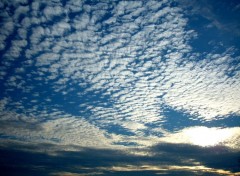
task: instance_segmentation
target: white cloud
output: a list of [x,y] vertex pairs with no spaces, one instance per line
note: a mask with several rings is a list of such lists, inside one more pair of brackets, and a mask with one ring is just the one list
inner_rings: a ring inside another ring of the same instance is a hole
[[[1,114],[3,116],[0,127],[2,135],[13,136],[18,139],[24,139],[25,141],[39,143],[45,142],[46,143],[52,143],[60,145],[73,145],[85,147],[111,147],[111,141],[105,137],[106,133],[102,130],[95,126],[89,123],[85,120],[80,117],[77,117],[66,115],[66,117],[60,115],[56,115],[56,119],[43,120],[44,117],[40,118],[40,114],[38,118],[29,116],[28,118],[24,115],[18,114],[14,112],[8,111],[2,111]],[[3,107],[4,105],[5,100],[3,100]]]
[[239,141],[237,140],[239,137],[240,132],[240,128],[239,127],[225,128],[216,128],[214,127],[210,128],[202,126],[195,126],[197,127],[192,127],[186,128],[180,131],[179,132],[166,134],[165,137],[160,138],[160,141],[170,143],[183,143],[196,145],[204,147],[211,146],[223,145],[231,148],[239,150]]
[[167,72],[172,72],[170,75],[173,77],[168,81],[172,84],[174,84],[168,91],[166,95],[164,96],[164,100],[167,104],[177,108],[177,107],[182,108],[191,113],[197,113],[206,120],[210,120],[218,116],[225,116],[232,113],[239,113],[239,106],[237,103],[237,99],[239,99],[240,95],[237,90],[238,83],[236,83],[237,77],[228,77],[224,76],[224,70],[225,64],[217,67],[212,65],[199,65],[196,63],[186,63],[185,67],[181,67],[175,66],[174,71],[171,69]]
[[45,16],[47,20],[51,20],[52,18],[57,16],[57,17],[63,14],[64,12],[64,10],[61,6],[57,5],[55,6],[48,6],[44,8],[43,13]]
[[[22,90],[19,94],[20,99],[27,95],[28,103],[42,102],[33,96],[31,91],[45,92],[37,87],[45,83],[54,95],[46,95],[46,99],[51,101],[55,107],[64,107],[62,101],[56,101],[50,97],[57,95],[59,99],[63,100],[74,97],[71,101],[81,107],[77,113],[82,113],[81,108],[87,110],[91,113],[90,117],[83,117],[87,120],[81,120],[76,117],[62,118],[45,122],[41,125],[46,129],[52,129],[47,132],[43,132],[47,140],[56,137],[70,144],[70,137],[61,130],[67,128],[64,124],[84,124],[91,129],[98,131],[98,126],[103,128],[112,122],[140,136],[146,137],[142,130],[155,131],[146,125],[164,121],[163,107],[167,106],[193,114],[202,120],[212,120],[221,116],[227,116],[233,114],[240,114],[240,106],[238,102],[240,95],[238,89],[239,75],[231,62],[236,58],[234,51],[230,49],[222,53],[192,53],[189,41],[197,35],[193,30],[186,30],[188,20],[184,16],[180,8],[170,6],[168,1],[149,1],[145,4],[135,1],[122,1],[116,5],[114,2],[109,4],[103,2],[89,6],[80,1],[68,1],[64,9],[61,3],[57,2],[44,1],[44,2],[33,2],[30,8],[15,4],[17,8],[16,19],[23,11],[31,15],[24,17],[20,23],[6,12],[3,16],[4,30],[0,30],[0,38],[3,42],[1,48],[5,48],[5,41],[16,29],[21,39],[13,38],[8,49],[3,56],[3,66],[0,71],[1,79],[7,74],[8,69],[18,62],[18,66],[5,84],[7,90],[14,90],[18,88]],[[50,109],[47,104],[36,105],[31,109],[26,107],[23,100],[18,107],[37,114],[38,107]],[[83,125],[79,131],[72,127],[74,133],[88,133],[97,138],[95,133],[83,131]],[[87,100],[86,95],[92,96],[96,95],[99,99]],[[39,10],[41,3],[46,5],[42,14]],[[81,145],[80,138],[72,138],[75,143]],[[82,137],[92,145],[97,144],[88,140],[79,134]],[[234,72],[233,76],[229,76],[227,72]],[[34,137],[40,138],[39,132]],[[59,124],[61,128],[57,127],[53,124]],[[54,132],[54,127],[60,130]],[[56,22],[52,19],[57,17]],[[95,126],[89,124],[94,122]],[[70,132],[70,136],[74,134]]]

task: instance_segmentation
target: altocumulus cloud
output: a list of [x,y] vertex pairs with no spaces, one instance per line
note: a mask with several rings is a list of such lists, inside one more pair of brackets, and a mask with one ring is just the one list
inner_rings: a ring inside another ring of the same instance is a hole
[[[0,48],[1,63],[0,68],[1,91],[0,96],[0,125],[2,146],[1,155],[5,158],[9,157],[7,161],[0,160],[6,173],[10,173],[13,166],[18,171],[23,171],[29,174],[39,171],[39,175],[49,174],[70,175],[124,174],[128,173],[135,174],[145,171],[150,175],[169,171],[173,174],[192,174],[196,172],[208,172],[214,175],[238,172],[239,139],[240,129],[236,123],[229,127],[224,125],[205,127],[204,124],[221,120],[226,120],[231,116],[239,116],[240,112],[239,73],[239,50],[233,46],[226,47],[221,51],[214,49],[208,52],[201,52],[192,46],[192,41],[198,38],[200,34],[189,26],[189,17],[186,10],[174,0],[168,1],[93,1],[76,0],[62,1],[26,1],[8,1],[2,0],[0,4],[1,11]],[[166,109],[172,109],[184,115],[192,116],[189,120],[199,123],[193,126],[184,126],[177,130],[170,130],[164,126],[170,118],[166,113]],[[15,155],[24,160],[25,165],[11,163]],[[233,165],[224,163],[223,158],[229,158]],[[56,169],[57,161],[61,161],[61,169]],[[222,158],[215,164],[211,158]],[[208,20],[216,22],[206,14]],[[20,149],[13,147],[15,142]],[[39,162],[30,158],[39,158]],[[33,161],[32,167],[26,168]],[[24,150],[32,145],[32,149]],[[188,154],[187,149],[194,152]],[[99,165],[93,162],[99,160]],[[49,159],[47,164],[44,159]],[[179,155],[174,151],[180,151]],[[112,159],[115,155],[117,160]],[[45,148],[44,144],[50,147]],[[139,163],[134,162],[139,159]]]

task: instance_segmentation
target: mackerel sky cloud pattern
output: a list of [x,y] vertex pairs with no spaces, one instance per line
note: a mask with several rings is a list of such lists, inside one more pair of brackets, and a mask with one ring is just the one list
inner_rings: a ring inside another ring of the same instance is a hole
[[[160,143],[180,143],[205,147],[220,145],[239,151],[240,80],[239,65],[240,56],[238,46],[234,44],[228,45],[217,41],[211,36],[205,44],[209,47],[205,50],[200,47],[203,33],[196,27],[190,15],[200,15],[204,22],[202,29],[207,30],[221,30],[226,31],[219,19],[213,20],[213,15],[209,13],[201,16],[198,9],[194,7],[190,13],[185,3],[172,0],[154,1],[96,1],[72,0],[66,1],[54,0],[50,1],[46,0],[38,1],[16,0],[8,1],[2,0],[0,4],[0,19],[1,24],[0,35],[0,84],[1,88],[0,99],[0,141],[5,142],[13,141],[18,142],[25,141],[29,143],[46,143],[58,146],[70,146],[115,149],[126,149],[134,153],[141,154],[133,148],[144,149]],[[202,141],[209,134],[208,142],[204,142],[197,139],[203,131],[205,136],[201,136]],[[239,7],[235,6],[235,13],[239,12]],[[192,5],[198,6],[197,1],[193,1]],[[215,138],[214,135],[222,135],[222,138]],[[239,35],[235,32],[236,37],[239,42]]]

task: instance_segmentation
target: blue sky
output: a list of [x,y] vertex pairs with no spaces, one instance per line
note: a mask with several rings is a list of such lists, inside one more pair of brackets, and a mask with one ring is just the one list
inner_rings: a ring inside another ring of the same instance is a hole
[[[228,175],[239,172],[240,98],[240,76],[239,72],[240,58],[239,46],[240,36],[240,2],[232,0],[213,1],[195,0],[190,2],[185,0],[133,1],[48,0],[44,1],[26,0],[15,0],[9,1],[1,0],[0,5],[0,115],[0,143],[1,169],[7,175],[30,175],[34,174],[45,175],[154,175],[158,174],[173,175],[191,175],[195,174]],[[19,160],[13,162],[16,155]],[[59,166],[56,161],[62,161]],[[228,159],[231,164],[225,163]]]

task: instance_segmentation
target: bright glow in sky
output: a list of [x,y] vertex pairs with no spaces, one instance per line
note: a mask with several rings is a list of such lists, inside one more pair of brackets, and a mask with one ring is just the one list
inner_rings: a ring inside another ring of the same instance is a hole
[[229,147],[236,148],[238,148],[239,142],[240,141],[234,141],[234,143],[231,143],[230,139],[237,139],[240,133],[240,129],[239,127],[231,128],[226,128],[222,129],[218,128],[209,128],[201,126],[197,127],[194,127],[186,128],[177,133],[171,134],[168,136],[163,138],[162,140],[166,142],[181,143],[190,143],[194,145],[198,145],[203,147],[221,145],[225,144]]

